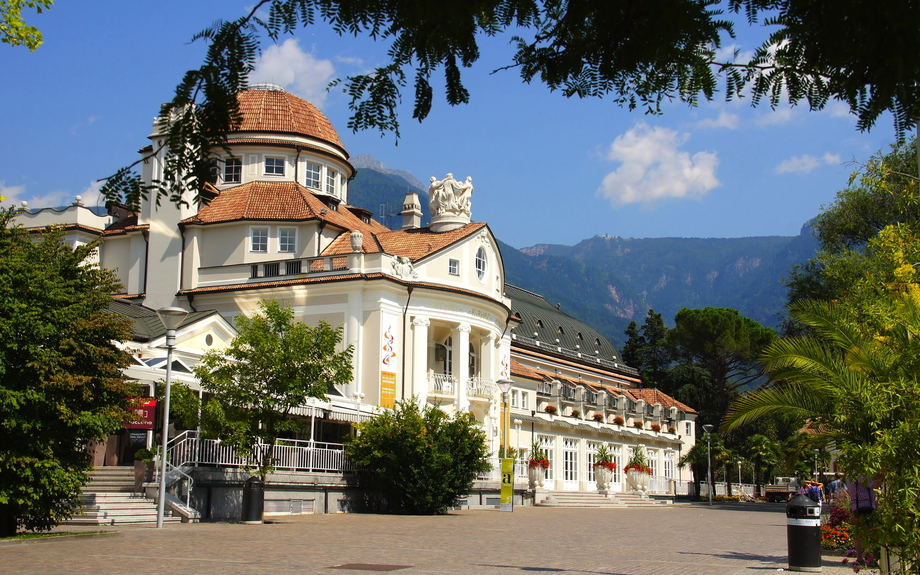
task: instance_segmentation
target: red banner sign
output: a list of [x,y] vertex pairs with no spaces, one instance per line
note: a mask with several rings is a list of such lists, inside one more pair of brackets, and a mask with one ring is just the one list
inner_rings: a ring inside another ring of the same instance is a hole
[[139,406],[133,409],[137,414],[137,419],[124,427],[127,429],[153,429],[156,410],[156,398],[135,398]]

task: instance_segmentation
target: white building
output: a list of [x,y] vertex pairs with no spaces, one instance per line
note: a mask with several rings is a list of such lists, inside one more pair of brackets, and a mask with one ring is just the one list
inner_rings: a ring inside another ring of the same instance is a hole
[[[325,427],[319,440],[338,444],[350,425],[399,400],[412,398],[475,414],[496,450],[499,444],[501,405],[496,381],[510,377],[513,430],[509,442],[526,450],[536,440],[551,454],[553,489],[592,490],[592,456],[600,442],[610,443],[624,463],[630,447],[645,446],[661,478],[676,478],[675,461],[693,445],[695,411],[653,390],[641,390],[636,371],[624,365],[612,345],[595,330],[546,303],[540,296],[506,285],[501,253],[487,223],[471,223],[472,179],[430,178],[431,226],[421,229],[422,207],[415,193],[406,196],[402,230],[391,231],[372,219],[369,211],[349,204],[348,186],[356,173],[334,128],[315,106],[274,86],[258,86],[240,94],[243,125],[227,137],[231,155],[224,156],[215,185],[216,196],[207,206],[144,203],[136,215],[116,207],[103,215],[76,202],[65,209],[23,210],[19,221],[28,228],[63,223],[74,245],[102,237],[97,262],[117,273],[125,289],[115,298],[142,307],[128,308],[137,323],[160,307],[180,306],[194,312],[179,331],[177,356],[190,366],[203,351],[221,347],[232,337],[232,319],[238,314],[254,314],[260,300],[277,300],[294,309],[297,320],[312,324],[322,319],[344,327],[344,344],[355,346],[352,382],[336,390],[319,412],[305,406],[303,415],[320,413]],[[147,373],[128,373],[137,379],[154,382],[158,373],[150,360],[165,355],[161,333],[148,325],[148,335],[126,343]],[[160,177],[163,164],[159,133],[140,153],[153,156],[142,164],[145,184]],[[119,462],[119,451],[110,449],[106,464]],[[559,410],[555,417],[544,411],[550,403]]]

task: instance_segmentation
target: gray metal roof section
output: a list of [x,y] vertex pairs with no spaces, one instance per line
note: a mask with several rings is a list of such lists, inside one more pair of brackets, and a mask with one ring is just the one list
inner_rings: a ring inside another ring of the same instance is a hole
[[522,323],[513,331],[518,337],[538,340],[542,347],[534,348],[552,352],[552,346],[559,346],[568,350],[579,352],[585,356],[596,357],[622,364],[618,351],[600,332],[581,321],[568,315],[549,303],[541,296],[509,284],[505,284],[505,295],[510,298],[512,311],[521,318]]
[[[166,330],[155,311],[151,308],[117,299],[113,299],[107,308],[110,312],[127,317],[132,320],[132,341],[147,342],[166,335]],[[219,313],[214,310],[206,310],[202,311],[190,312],[179,327],[188,325],[210,316]]]

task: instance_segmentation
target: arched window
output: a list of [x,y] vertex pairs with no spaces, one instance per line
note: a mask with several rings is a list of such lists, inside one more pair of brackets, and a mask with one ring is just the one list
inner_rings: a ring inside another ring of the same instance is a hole
[[444,346],[446,350],[444,361],[444,369],[443,373],[448,375],[452,373],[452,338],[448,337],[444,342]]
[[471,377],[477,375],[478,355],[474,345],[470,342],[469,349],[469,374]]

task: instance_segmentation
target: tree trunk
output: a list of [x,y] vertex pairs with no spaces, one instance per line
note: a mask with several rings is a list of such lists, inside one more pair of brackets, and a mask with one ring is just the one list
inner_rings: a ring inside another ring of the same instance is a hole
[[12,506],[5,504],[0,504],[0,537],[10,537],[16,534],[18,522]]

